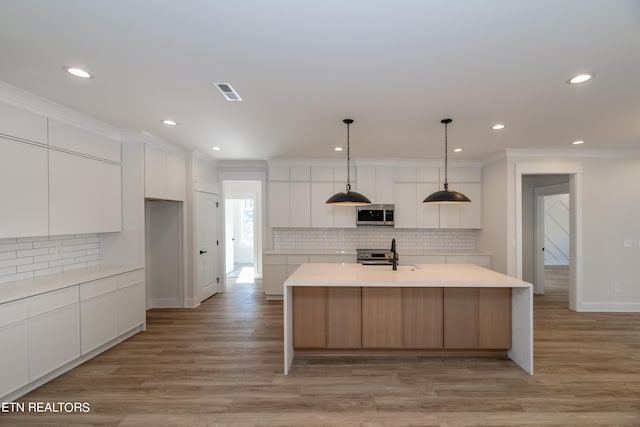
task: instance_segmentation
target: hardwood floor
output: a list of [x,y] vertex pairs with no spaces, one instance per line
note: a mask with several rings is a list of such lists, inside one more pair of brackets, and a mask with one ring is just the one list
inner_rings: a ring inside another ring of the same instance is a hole
[[547,295],[535,297],[535,376],[529,376],[510,360],[485,358],[430,358],[426,357],[297,359],[289,376],[283,376],[282,302],[266,302],[251,284],[237,284],[194,310],[153,310],[148,312],[148,330],[25,396],[18,401],[89,402],[92,411],[86,414],[0,414],[0,425],[205,426],[283,425],[328,426],[439,426],[443,427],[498,426],[510,427],[525,426],[640,426],[640,314],[602,313],[577,313],[569,311],[561,271],[550,274]]

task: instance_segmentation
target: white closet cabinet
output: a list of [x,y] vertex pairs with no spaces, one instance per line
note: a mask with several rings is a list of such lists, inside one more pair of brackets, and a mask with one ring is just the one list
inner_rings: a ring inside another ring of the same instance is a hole
[[47,144],[47,117],[4,102],[0,102],[0,134],[43,144]]
[[28,333],[27,306],[25,300],[19,300],[11,303],[0,305],[0,343],[3,343],[0,353],[0,392],[0,396],[4,396],[26,385],[29,381],[29,350]]
[[145,149],[145,197],[154,199],[184,201],[186,188],[186,166],[184,158],[164,151],[146,144]]
[[29,323],[29,351],[30,381],[33,381],[53,371],[80,356],[80,323],[78,285],[32,297],[28,301]]
[[17,142],[0,137],[0,198],[2,205],[0,212],[0,238],[11,237],[40,236],[49,234],[48,223],[48,187],[47,164],[47,148]]
[[57,235],[106,232],[116,232],[121,230],[121,167],[118,165],[71,154],[54,151],[49,152],[49,191],[50,235]]

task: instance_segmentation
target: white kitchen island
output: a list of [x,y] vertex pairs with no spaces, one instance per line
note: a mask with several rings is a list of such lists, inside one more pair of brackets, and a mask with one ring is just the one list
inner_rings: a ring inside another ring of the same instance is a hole
[[[284,283],[284,374],[288,374],[296,352],[314,355],[399,355],[416,354],[452,356],[459,355],[506,355],[528,373],[533,375],[533,343],[532,284],[476,265],[424,264],[413,266],[400,266],[396,272],[389,266],[365,266],[358,264],[316,264],[302,264]],[[354,329],[359,336],[344,339],[344,330]],[[332,298],[341,293],[345,299]]]

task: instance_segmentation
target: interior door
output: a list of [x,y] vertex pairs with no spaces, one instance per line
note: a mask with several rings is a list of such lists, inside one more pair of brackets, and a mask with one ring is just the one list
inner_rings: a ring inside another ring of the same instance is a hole
[[227,274],[234,270],[235,262],[234,258],[235,250],[234,244],[235,240],[234,235],[235,221],[233,205],[234,200],[230,199],[225,199],[225,264],[225,274]]
[[217,195],[203,192],[197,192],[197,237],[198,251],[197,255],[199,292],[200,301],[203,301],[221,290],[219,282],[218,269],[217,262],[218,258],[217,217]]

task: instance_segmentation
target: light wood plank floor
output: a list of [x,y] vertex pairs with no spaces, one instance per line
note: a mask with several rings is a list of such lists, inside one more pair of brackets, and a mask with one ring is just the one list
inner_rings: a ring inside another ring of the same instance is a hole
[[85,401],[91,404],[91,413],[73,415],[32,415],[0,414],[0,425],[205,426],[283,425],[302,426],[502,426],[507,427],[528,426],[640,426],[640,314],[573,313],[567,309],[566,269],[551,269],[546,294],[535,298],[535,376],[527,375],[511,361],[481,358],[369,358],[297,359],[289,377],[282,376],[282,302],[266,302],[253,284],[236,284],[226,294],[213,297],[196,310],[153,310],[148,312],[148,330],[27,395],[19,401]]

